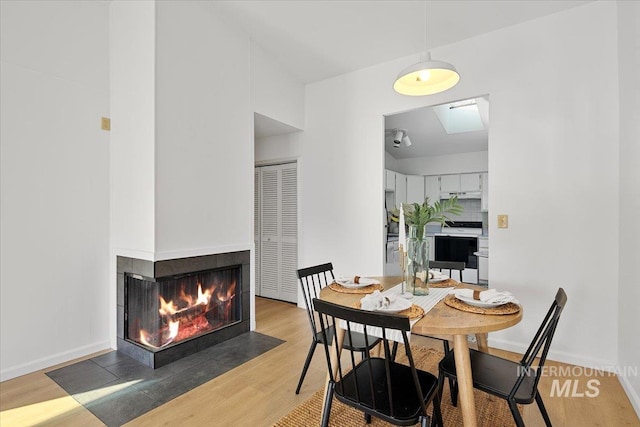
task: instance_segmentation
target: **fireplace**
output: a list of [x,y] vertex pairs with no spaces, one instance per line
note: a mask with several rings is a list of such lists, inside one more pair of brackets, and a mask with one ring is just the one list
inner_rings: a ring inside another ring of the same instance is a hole
[[250,322],[249,315],[249,250],[231,253],[218,254],[153,262],[118,256],[118,350],[130,356],[149,367],[156,368],[248,331]]

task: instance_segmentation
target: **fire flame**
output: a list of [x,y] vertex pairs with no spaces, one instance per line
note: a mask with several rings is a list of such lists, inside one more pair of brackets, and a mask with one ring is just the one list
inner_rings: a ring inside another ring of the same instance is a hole
[[[160,349],[172,343],[177,343],[203,332],[214,330],[229,323],[233,313],[233,301],[235,297],[236,287],[236,280],[229,283],[213,283],[203,291],[202,283],[197,282],[197,295],[193,293],[189,295],[185,292],[185,286],[181,287],[179,294],[175,294],[169,301],[160,294],[158,313],[162,316],[154,332],[138,328],[138,340],[141,344],[156,350]],[[213,298],[215,303],[210,306]]]
[[161,342],[157,345],[150,342],[152,337],[152,335],[143,329],[140,330],[140,342],[143,344],[156,349],[163,347],[169,344],[178,336],[179,328],[179,321],[170,321],[168,327],[161,338]]
[[196,302],[196,306],[198,304],[205,304],[205,305],[209,304],[209,302],[211,298],[211,291],[212,290],[208,289],[203,293],[201,285],[199,283],[198,288],[198,297]]
[[173,315],[179,312],[197,305],[208,305],[211,298],[211,290],[202,291],[202,286],[199,282],[198,287],[198,295],[197,299],[194,303],[192,296],[185,294],[184,289],[181,290],[180,300],[184,301],[188,305],[181,309],[175,304],[174,305],[173,300],[168,302],[160,295],[160,306],[159,313],[166,316],[169,315]]
[[235,283],[234,281],[232,285],[227,287],[226,292],[226,294],[223,290],[222,292],[218,293],[217,297],[218,301],[222,302],[226,302],[235,297]]
[[[163,331],[160,343],[151,343],[152,339],[151,334],[143,329],[140,330],[140,341],[144,344],[153,348],[160,348],[169,344],[178,336],[180,329],[180,320],[172,317],[178,313],[186,311],[193,307],[200,305],[207,306],[210,301],[212,293],[210,288],[203,292],[202,285],[198,282],[198,295],[196,300],[191,296],[185,294],[184,289],[181,290],[180,301],[186,303],[186,306],[181,308],[171,300],[168,302],[161,296],[159,297],[160,307],[158,311],[160,315],[169,317],[168,328]],[[205,323],[207,321],[203,319]]]
[[172,300],[167,303],[161,295],[160,298],[160,302],[161,308],[160,306],[159,313],[162,315],[172,315],[176,313],[177,311],[177,307],[174,303],[173,305],[173,300]]

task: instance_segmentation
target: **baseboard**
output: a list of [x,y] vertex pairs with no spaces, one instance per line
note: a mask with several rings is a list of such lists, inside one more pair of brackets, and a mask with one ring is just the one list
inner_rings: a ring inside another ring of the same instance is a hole
[[[603,359],[590,358],[566,352],[549,350],[548,359],[551,360],[569,364],[617,373],[621,371],[617,363]],[[620,382],[639,419],[640,417],[640,397],[626,375],[617,375]],[[490,347],[522,354],[527,350],[528,344],[515,343],[510,341],[495,339],[490,339],[489,344]]]
[[110,348],[109,341],[105,341],[99,342],[84,346],[60,353],[5,369],[0,372],[0,381],[5,381],[40,370],[48,368],[71,360],[89,355]]
[[[556,361],[573,365],[592,368],[609,372],[616,372],[617,364],[615,361],[584,356],[562,351],[554,351],[552,345],[547,357],[550,360]],[[515,343],[510,341],[492,338],[490,336],[489,341],[489,346],[500,349],[522,354],[526,351],[530,343]]]
[[629,380],[629,376],[618,376],[618,378],[638,417],[640,420],[640,397]]

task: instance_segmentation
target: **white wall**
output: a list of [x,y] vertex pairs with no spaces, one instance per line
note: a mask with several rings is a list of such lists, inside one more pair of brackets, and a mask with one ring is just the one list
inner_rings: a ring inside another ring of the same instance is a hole
[[100,117],[109,117],[108,6],[107,2],[15,2],[1,1],[1,84],[1,181],[0,380],[5,380],[108,347],[109,331],[108,305],[109,199],[109,133],[100,129]]
[[306,167],[300,171],[304,191],[300,203],[304,216],[303,265],[333,260],[336,270],[358,274],[382,274],[383,270],[383,115],[486,93],[491,97],[491,129],[489,141],[490,204],[494,212],[510,214],[510,228],[498,230],[494,218],[490,218],[492,286],[513,291],[525,305],[525,315],[521,325],[492,336],[490,344],[524,351],[560,285],[565,288],[570,298],[552,348],[552,359],[591,365],[614,364],[617,360],[618,272],[614,266],[604,282],[596,279],[595,266],[618,265],[618,227],[607,227],[607,232],[594,236],[593,230],[602,220],[603,210],[593,207],[606,202],[604,213],[615,223],[618,216],[617,79],[593,66],[593,51],[616,75],[616,4],[608,2],[597,2],[433,50],[432,57],[453,62],[463,76],[459,85],[447,92],[424,98],[403,97],[392,92],[390,83],[401,69],[419,58],[404,58],[307,86],[305,143],[302,151]]
[[255,160],[256,164],[267,163],[277,161],[288,161],[295,160],[300,156],[301,146],[303,139],[303,132],[295,132],[291,133],[261,138],[255,140]]
[[429,156],[405,159],[398,159],[396,163],[399,172],[406,174],[417,175],[436,175],[457,173],[478,172],[488,171],[488,151],[483,152],[474,152],[448,155],[434,156]]
[[251,222],[253,182],[253,120],[250,104],[249,40],[247,35],[228,26],[206,2],[112,2],[112,99],[114,119],[112,180],[113,208],[113,244],[115,252],[154,260],[248,249],[252,248],[252,231],[245,225]]
[[[619,175],[620,191],[619,254],[620,283],[619,296],[619,365],[637,367],[640,362],[640,340],[638,340],[638,312],[636,304],[640,299],[640,283],[637,272],[637,267],[640,263],[640,224],[637,220],[640,216],[640,126],[640,86],[638,82],[640,69],[640,3],[620,1],[618,5],[618,53],[620,62],[619,77],[620,115],[620,149],[619,154],[620,168]],[[640,416],[640,376],[635,376],[622,377],[621,381],[633,403],[637,414]]]
[[384,156],[384,162],[385,168],[390,170],[397,171],[398,167],[398,159],[395,158],[385,151]]
[[156,209],[156,257],[165,258],[201,250],[204,254],[252,248],[253,244],[253,133],[253,113],[250,107],[250,61],[249,39],[246,34],[232,28],[204,2],[192,1],[157,1],[156,44]]
[[114,260],[117,254],[143,259],[153,260],[155,248],[155,62],[156,33],[155,28],[156,3],[149,1],[137,1],[133,2],[113,1],[110,8],[110,97],[112,126],[110,146],[111,226],[111,242]]
[[304,129],[304,86],[278,63],[255,41],[251,41],[251,97],[253,111],[298,129]]
[[[154,260],[211,253],[251,249],[252,236],[245,223],[250,222],[253,186],[252,173],[253,158],[252,117],[250,103],[249,39],[247,35],[230,27],[207,2],[112,2],[112,108],[113,112],[112,175],[112,242],[115,253]],[[235,207],[232,215],[222,205]]]

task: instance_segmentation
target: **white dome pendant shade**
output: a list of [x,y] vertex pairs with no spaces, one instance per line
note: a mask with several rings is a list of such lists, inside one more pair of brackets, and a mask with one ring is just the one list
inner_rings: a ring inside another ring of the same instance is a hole
[[421,96],[435,94],[449,89],[456,85],[461,78],[453,65],[443,61],[431,60],[431,56],[428,51],[426,59],[403,70],[398,76],[393,85],[394,90],[400,94],[411,96]]

